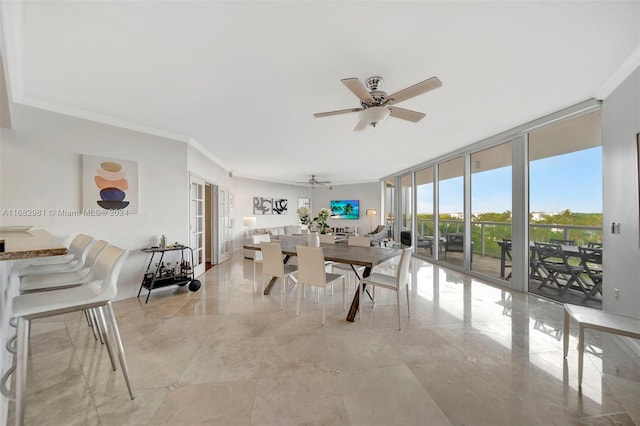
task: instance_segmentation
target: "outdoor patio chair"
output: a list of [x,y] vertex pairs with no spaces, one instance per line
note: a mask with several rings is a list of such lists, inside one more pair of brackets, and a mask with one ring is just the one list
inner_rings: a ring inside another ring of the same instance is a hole
[[586,300],[595,297],[596,293],[600,293],[602,296],[602,283],[603,279],[602,264],[602,257],[603,253],[602,248],[598,248],[578,247],[580,254],[582,267],[584,271],[589,278],[592,284],[591,288],[585,299]]
[[[446,234],[446,239],[444,245],[445,247],[444,256],[445,261],[447,257],[447,252],[455,252],[464,253],[464,234],[460,233],[453,233],[449,234]],[[471,263],[473,260],[473,249],[471,252]]]
[[[503,239],[503,248],[505,252],[505,263],[504,268],[512,268],[512,240],[510,239],[505,239],[507,238]],[[511,270],[505,278],[505,280],[509,280],[510,279],[512,275],[512,271]]]
[[586,294],[588,293],[580,276],[584,270],[581,265],[571,265],[568,260],[569,256],[565,253],[560,244],[535,242],[535,246],[542,266],[547,273],[547,275],[538,288],[540,289],[547,286],[552,282],[560,289],[560,294],[564,295],[574,284]]
[[601,248],[603,247],[603,243],[597,242],[588,242],[587,245],[588,248]]

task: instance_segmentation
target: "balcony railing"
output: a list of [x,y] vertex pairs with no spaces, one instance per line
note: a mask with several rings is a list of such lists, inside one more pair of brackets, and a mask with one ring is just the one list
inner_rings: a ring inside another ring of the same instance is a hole
[[[544,224],[530,223],[529,235],[531,241],[547,242],[551,239],[575,240],[577,245],[586,246],[588,242],[602,242],[602,226],[590,226],[555,224]],[[472,233],[473,249],[474,253],[484,256],[500,257],[500,248],[497,243],[505,238],[512,239],[511,222],[492,222],[472,221]],[[441,220],[439,228],[440,236],[456,232],[464,232],[464,222],[460,220]],[[418,219],[417,224],[418,232],[423,236],[433,236],[433,221]]]

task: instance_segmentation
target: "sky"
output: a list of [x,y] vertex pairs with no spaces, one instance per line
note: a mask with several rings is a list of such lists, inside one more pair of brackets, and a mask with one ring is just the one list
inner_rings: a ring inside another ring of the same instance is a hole
[[[602,147],[596,147],[561,155],[537,160],[530,163],[530,212],[557,213],[569,208],[572,212],[589,213],[602,213]],[[489,212],[503,212],[511,209],[511,166],[478,173],[472,174],[472,210],[473,214]],[[458,177],[440,182],[440,214],[461,213],[463,209],[463,177]],[[432,204],[433,191],[432,185],[425,185],[417,190],[418,213],[433,211]]]

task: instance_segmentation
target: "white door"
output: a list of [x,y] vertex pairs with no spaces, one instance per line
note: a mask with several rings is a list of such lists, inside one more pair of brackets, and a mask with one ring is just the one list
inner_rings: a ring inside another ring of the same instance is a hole
[[205,213],[204,204],[205,196],[204,191],[205,185],[204,181],[191,175],[190,182],[190,246],[193,251],[193,262],[194,276],[197,277],[205,272],[205,259],[206,259],[204,234],[205,230]]
[[231,234],[232,222],[230,214],[231,207],[230,203],[231,199],[231,195],[229,190],[223,187],[218,186],[218,194],[217,198],[218,202],[217,215],[218,213],[218,261],[221,263],[230,259],[232,248]]

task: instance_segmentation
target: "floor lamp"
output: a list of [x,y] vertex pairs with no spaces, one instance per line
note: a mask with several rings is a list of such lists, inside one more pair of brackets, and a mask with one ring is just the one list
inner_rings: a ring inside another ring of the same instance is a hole
[[367,209],[366,211],[366,215],[369,216],[370,220],[370,232],[374,231],[373,230],[372,223],[372,217],[376,215],[377,215],[377,211],[374,209]]

